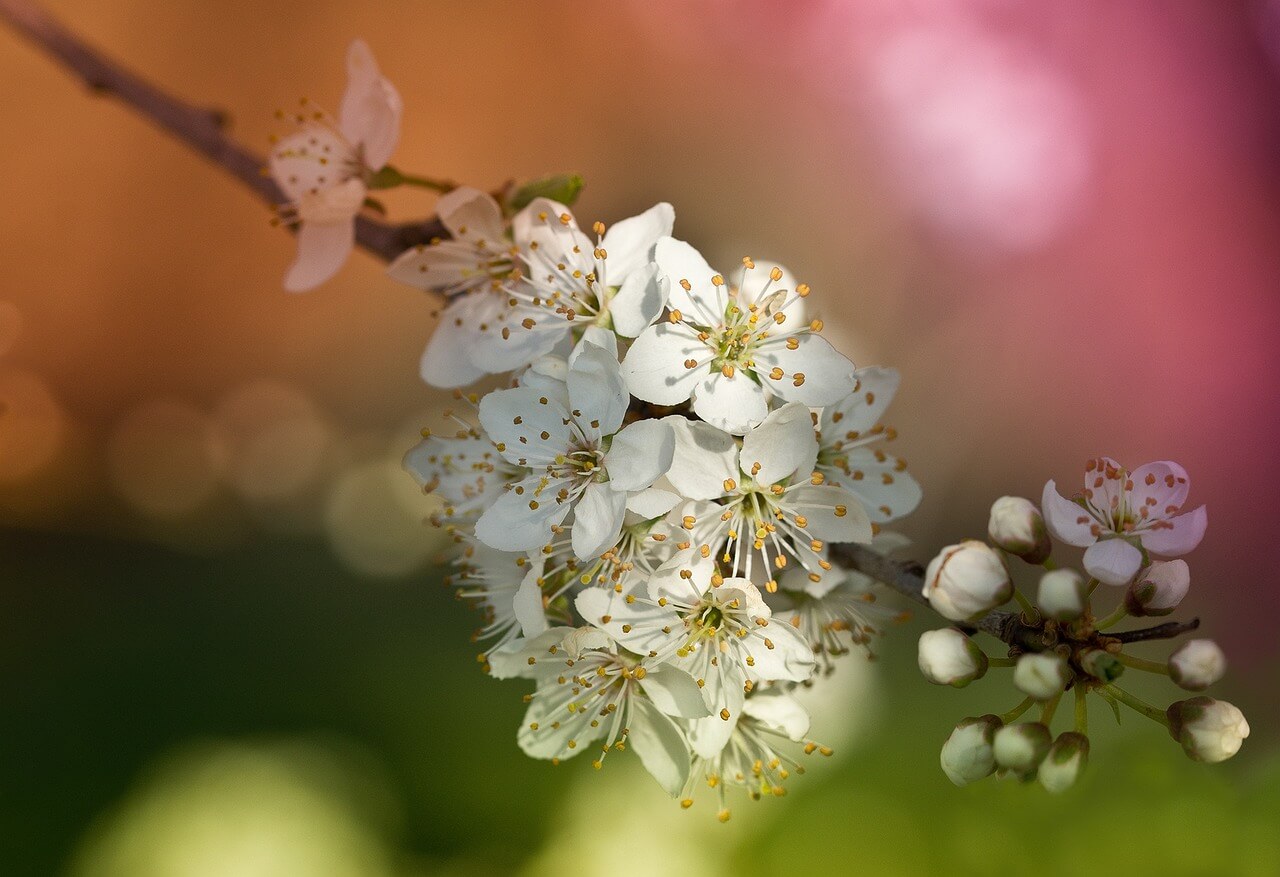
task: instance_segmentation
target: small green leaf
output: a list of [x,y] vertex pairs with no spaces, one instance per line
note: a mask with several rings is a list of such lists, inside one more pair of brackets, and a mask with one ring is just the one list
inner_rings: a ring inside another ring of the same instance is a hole
[[385,217],[387,214],[387,210],[384,204],[378,200],[371,197],[366,197],[364,201],[364,206]]
[[584,185],[584,179],[578,174],[555,174],[525,183],[512,194],[509,203],[510,210],[517,211],[525,207],[536,198],[545,197],[567,205],[572,205],[578,197]]
[[377,172],[368,177],[366,182],[369,190],[376,190],[394,188],[404,184],[405,180],[403,175],[394,167],[387,165]]
[[1121,722],[1121,712],[1119,702],[1109,693],[1104,689],[1099,688],[1094,690],[1109,704],[1113,711],[1118,726]]

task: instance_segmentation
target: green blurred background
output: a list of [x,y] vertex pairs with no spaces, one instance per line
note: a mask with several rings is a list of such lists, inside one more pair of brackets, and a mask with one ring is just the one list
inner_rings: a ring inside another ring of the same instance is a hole
[[[422,523],[433,507],[397,466],[420,426],[437,426],[449,399],[418,382],[415,362],[434,324],[435,301],[389,282],[376,262],[358,254],[334,282],[305,297],[279,289],[292,245],[248,194],[117,105],[93,99],[32,48],[0,29],[0,74],[11,90],[0,110],[0,195],[0,620],[0,874],[89,877],[754,874],[827,870],[883,874],[1280,874],[1280,752],[1273,509],[1280,472],[1280,352],[1280,5],[1272,0],[1050,4],[854,2],[384,3],[59,1],[54,11],[105,49],[193,100],[230,109],[238,135],[265,148],[274,110],[302,97],[336,105],[346,42],[363,35],[406,98],[400,167],[486,186],[566,169],[587,176],[579,216],[614,221],[664,198],[676,204],[677,230],[723,265],[745,253],[779,259],[812,285],[829,333],[860,364],[896,364],[905,384],[890,414],[926,499],[904,526],[917,558],[984,528],[989,501],[1006,492],[1036,496],[1048,477],[1072,485],[1088,456],[1182,461],[1211,517],[1186,606],[1225,647],[1233,670],[1214,692],[1244,708],[1253,730],[1238,758],[1214,768],[1188,762],[1164,731],[1132,713],[1118,726],[1094,710],[1092,767],[1078,787],[1060,798],[1004,781],[955,790],[937,768],[937,749],[959,717],[1012,707],[1012,689],[987,679],[959,692],[925,685],[914,665],[921,618],[891,632],[873,664],[853,657],[813,707],[815,736],[836,748],[777,800],[739,803],[725,826],[705,800],[684,813],[623,755],[605,769],[531,762],[514,745],[523,685],[486,680],[475,661],[474,617],[441,586],[440,537]],[[430,211],[427,196],[389,199],[405,217]],[[1157,679],[1134,689],[1163,705],[1177,693]]]

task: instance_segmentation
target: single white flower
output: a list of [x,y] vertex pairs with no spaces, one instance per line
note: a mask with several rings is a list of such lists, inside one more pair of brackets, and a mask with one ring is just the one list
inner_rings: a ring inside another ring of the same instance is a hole
[[808,739],[809,717],[799,702],[777,687],[755,690],[743,703],[743,715],[735,724],[726,745],[711,756],[695,755],[681,804],[685,809],[693,805],[695,788],[704,785],[715,790],[718,798],[718,818],[725,823],[732,814],[726,802],[726,791],[731,786],[744,788],[750,800],[759,800],[764,796],[779,797],[786,793],[784,784],[793,773],[802,775],[806,768],[787,752],[791,744],[801,744],[805,756],[816,752],[829,757],[834,750]]
[[1033,564],[1043,563],[1050,555],[1052,546],[1043,517],[1040,512],[1032,502],[1022,497],[1005,496],[996,500],[991,509],[987,534],[996,546]]
[[995,771],[996,764],[993,746],[994,734],[1004,725],[996,715],[965,718],[952,731],[940,752],[940,761],[943,771],[956,786],[963,786],[987,777]]
[[854,392],[833,404],[823,407],[818,424],[819,450],[816,467],[829,483],[845,488],[856,496],[874,522],[882,524],[904,516],[916,508],[922,495],[919,484],[906,470],[906,461],[884,452],[880,445],[897,437],[897,431],[880,423],[884,412],[894,397],[900,383],[900,374],[893,368],[865,367],[855,371],[856,386]]
[[646,489],[671,466],[674,443],[670,426],[659,420],[640,420],[622,428],[629,397],[619,375],[617,362],[605,350],[588,344],[570,367],[567,377],[569,407],[527,386],[490,393],[479,402],[479,419],[498,450],[508,461],[531,471],[489,506],[476,523],[476,537],[498,550],[520,551],[543,547],[572,511],[572,548],[580,560],[595,556],[617,543],[624,521],[628,494]]
[[394,86],[382,76],[367,43],[355,39],[347,51],[348,80],[337,120],[305,104],[306,113],[296,116],[301,129],[279,141],[269,159],[269,171],[289,201],[281,215],[288,222],[298,224],[298,250],[296,260],[286,274],[284,286],[288,291],[306,291],[333,277],[346,260],[355,244],[355,218],[366,199],[369,178],[386,165],[399,139],[402,101]]
[[696,500],[679,510],[691,542],[706,556],[714,556],[727,565],[727,575],[765,581],[767,591],[777,590],[776,576],[787,570],[794,559],[816,583],[832,568],[823,551],[827,542],[871,542],[873,528],[861,503],[846,489],[828,483],[813,469],[818,447],[809,410],[803,403],[788,403],[771,413],[739,441],[711,425],[676,416],[665,418],[674,430],[676,450],[667,479],[681,495]]
[[1129,584],[1144,563],[1144,552],[1172,558],[1188,553],[1200,543],[1208,523],[1204,505],[1180,515],[1189,491],[1189,479],[1185,470],[1173,461],[1148,462],[1131,473],[1110,458],[1101,457],[1087,462],[1083,494],[1073,502],[1059,494],[1052,479],[1044,488],[1042,505],[1045,521],[1054,539],[1085,549],[1084,565],[1088,573],[1103,583],[1120,587]]
[[1082,734],[1074,732],[1064,732],[1055,740],[1038,769],[1037,777],[1044,788],[1051,793],[1058,794],[1069,789],[1083,772],[1087,762],[1089,747],[1088,738]]
[[523,270],[504,287],[507,299],[497,334],[489,336],[480,351],[481,364],[492,373],[514,370],[551,351],[577,330],[594,325],[613,330],[627,338],[636,335],[660,314],[666,294],[651,261],[656,241],[671,232],[675,214],[670,204],[659,203],[644,213],[619,222],[606,230],[603,223],[594,224],[595,242],[580,229],[568,207],[545,198],[536,198],[513,219],[513,235]]
[[1170,733],[1183,747],[1187,755],[1194,760],[1210,763],[1221,762],[1235,755],[1251,731],[1242,711],[1230,703],[1203,696],[1198,696],[1171,704],[1167,712],[1170,722]]
[[944,548],[929,564],[926,570],[923,594],[937,612],[952,621],[967,621],[985,613],[1010,599],[1013,587],[1000,556],[986,544],[975,540],[966,540],[961,543]]
[[599,769],[610,751],[632,748],[648,771],[674,797],[685,787],[691,765],[688,745],[674,718],[695,719],[708,714],[699,688],[687,673],[671,665],[642,660],[618,650],[600,631],[588,632],[554,627],[509,657],[509,666],[538,681],[516,739],[522,750],[531,757],[558,761],[570,758],[602,740],[592,764]]
[[448,300],[420,362],[421,377],[430,385],[449,388],[467,385],[494,371],[485,357],[502,339],[495,337],[504,331],[502,317],[509,304],[507,288],[518,266],[511,237],[499,205],[491,195],[471,187],[460,187],[440,197],[436,212],[451,237],[410,249],[397,258],[387,270],[390,277],[415,287],[444,295]]
[[1190,691],[1201,691],[1216,683],[1226,674],[1226,656],[1214,640],[1204,639],[1193,639],[1180,646],[1170,657],[1168,662],[1170,678],[1179,686]]
[[660,273],[668,279],[668,318],[643,331],[628,351],[623,366],[629,390],[638,398],[659,405],[676,405],[692,398],[693,411],[703,420],[730,433],[741,434],[765,419],[771,395],[813,407],[836,403],[855,389],[854,366],[819,335],[820,321],[804,322],[802,300],[808,293],[808,286],[797,284],[780,266],[766,267],[746,258],[739,285],[732,287],[688,244],[667,236],[658,242],[653,255]]
[[1045,616],[1061,622],[1072,621],[1082,616],[1085,610],[1085,582],[1082,576],[1074,570],[1065,568],[1049,571],[1043,574],[1040,580],[1037,594],[1036,605]]
[[1030,697],[1038,701],[1047,701],[1062,693],[1071,677],[1071,672],[1065,660],[1054,652],[1022,654],[1018,659],[1014,669],[1013,680],[1015,687]]
[[1190,579],[1189,566],[1184,560],[1176,559],[1169,561],[1155,561],[1139,573],[1130,585],[1125,598],[1126,607],[1131,614],[1137,616],[1156,616],[1170,614],[1176,609],[1189,591]]
[[590,588],[577,595],[576,606],[583,619],[607,632],[625,648],[654,660],[672,662],[698,680],[711,715],[692,724],[689,735],[693,750],[704,757],[712,757],[724,747],[742,710],[745,694],[759,681],[789,680],[802,682],[812,674],[815,662],[812,651],[791,625],[771,622],[771,611],[756,587],[746,579],[721,577],[714,562],[691,550],[678,554],[651,577],[645,590],[620,593],[616,589]]
[[923,632],[918,643],[918,663],[922,673],[928,681],[935,684],[962,687],[983,676],[988,668],[988,659],[979,645],[957,628],[945,628]]

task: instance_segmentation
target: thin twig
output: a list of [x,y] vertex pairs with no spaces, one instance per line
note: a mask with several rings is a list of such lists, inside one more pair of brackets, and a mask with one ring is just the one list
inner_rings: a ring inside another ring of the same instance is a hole
[[[96,93],[115,97],[224,169],[270,205],[284,204],[288,199],[272,179],[262,174],[265,159],[237,142],[226,133],[227,115],[220,111],[191,105],[155,86],[92,47],[72,33],[32,0],[0,0],[0,17],[18,32],[52,56]],[[366,251],[388,262],[408,249],[448,234],[436,219],[395,225],[360,215],[356,228],[357,243]]]
[[1147,628],[1118,632],[1107,632],[1105,636],[1123,643],[1175,638],[1197,629],[1201,623],[1198,617],[1185,622],[1170,622]]

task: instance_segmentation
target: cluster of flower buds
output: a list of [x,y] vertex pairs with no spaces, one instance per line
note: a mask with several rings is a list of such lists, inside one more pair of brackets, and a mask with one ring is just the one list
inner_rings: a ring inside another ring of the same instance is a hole
[[[1162,724],[1195,761],[1218,762],[1235,755],[1250,730],[1244,717],[1234,705],[1202,696],[1178,701],[1163,710],[1148,704],[1116,684],[1124,670],[1138,670],[1166,675],[1182,689],[1199,693],[1220,679],[1225,671],[1225,656],[1211,639],[1187,640],[1161,663],[1126,652],[1128,644],[1191,631],[1195,623],[1152,629],[1112,630],[1126,618],[1172,614],[1187,593],[1190,579],[1186,561],[1172,558],[1190,552],[1202,538],[1208,520],[1203,506],[1183,513],[1190,483],[1184,470],[1173,462],[1149,463],[1130,472],[1108,457],[1088,462],[1083,493],[1069,500],[1059,494],[1052,480],[1044,487],[1043,513],[1028,499],[1007,496],[993,503],[988,530],[989,542],[967,541],[944,549],[926,569],[924,596],[937,611],[958,626],[926,632],[919,640],[919,663],[924,676],[933,683],[962,687],[997,667],[1012,668],[1011,681],[1023,700],[1006,713],[963,719],[941,750],[941,768],[956,785],[964,785],[996,773],[1037,780],[1050,792],[1061,792],[1074,784],[1088,760],[1088,694],[1098,695],[1116,711],[1126,706]],[[1009,561],[1013,556],[1041,569],[1033,600],[1016,589]],[[1085,549],[1082,573],[1057,566],[1051,558],[1055,541]],[[1068,691],[1074,702],[1073,727],[1054,736],[1052,721]],[[1094,615],[1099,584],[1119,589],[1118,605],[1108,615]],[[988,656],[973,638],[981,630],[999,637],[1009,647],[1006,655]],[[1033,708],[1038,710],[1037,721],[1016,721]],[[1017,600],[1017,610],[995,612],[1010,600]]]

